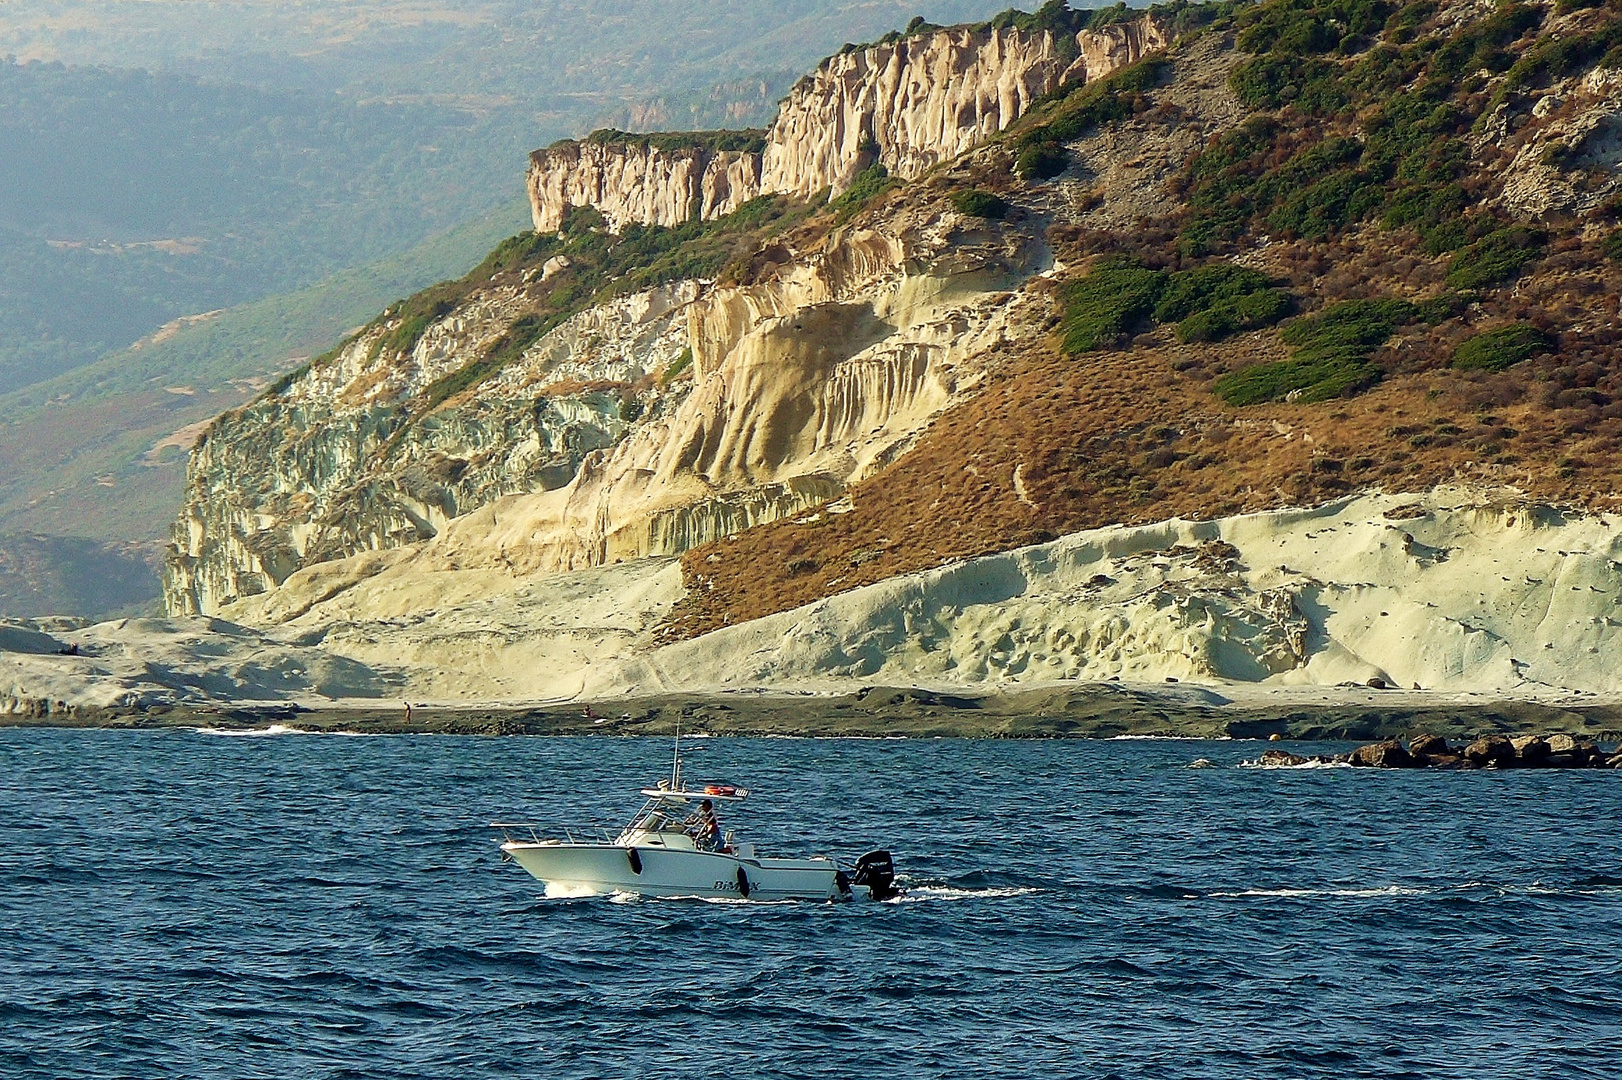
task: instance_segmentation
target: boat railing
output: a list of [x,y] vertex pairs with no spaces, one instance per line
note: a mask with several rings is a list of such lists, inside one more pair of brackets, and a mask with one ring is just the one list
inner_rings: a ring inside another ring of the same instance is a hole
[[[561,832],[565,842],[572,844],[585,843],[611,843],[619,833],[598,826],[578,827],[566,827],[550,824],[527,822],[491,822],[488,827],[502,831],[504,841],[523,843],[544,843],[549,839],[556,841],[556,834]],[[547,829],[552,835],[546,838],[539,833],[539,829]]]

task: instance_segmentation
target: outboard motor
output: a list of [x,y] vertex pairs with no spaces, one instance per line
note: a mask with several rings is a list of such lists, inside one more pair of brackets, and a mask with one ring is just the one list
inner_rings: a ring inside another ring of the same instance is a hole
[[893,860],[889,852],[884,850],[876,850],[865,854],[857,860],[851,883],[858,886],[866,887],[872,900],[882,901],[902,895],[902,890],[894,885],[895,872]]

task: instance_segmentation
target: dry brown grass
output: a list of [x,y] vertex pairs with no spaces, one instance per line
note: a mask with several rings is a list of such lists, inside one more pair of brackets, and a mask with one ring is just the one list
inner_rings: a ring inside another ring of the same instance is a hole
[[[1449,480],[1518,487],[1534,497],[1607,509],[1619,504],[1616,462],[1622,459],[1622,350],[1613,331],[1622,272],[1570,245],[1514,290],[1505,290],[1463,319],[1406,329],[1374,357],[1393,374],[1370,393],[1325,403],[1229,407],[1211,395],[1210,384],[1221,372],[1285,355],[1273,331],[1254,334],[1220,346],[1180,345],[1165,331],[1139,337],[1131,349],[1068,358],[1041,342],[1005,359],[978,395],[941,416],[910,453],[881,474],[854,486],[852,512],[766,526],[690,551],[682,563],[691,590],[665,630],[676,638],[785,610],[889,576],[1048,539],[1080,529],[1180,517],[1205,518],[1327,501],[1358,490],[1419,491]],[[1348,280],[1330,295],[1406,295],[1430,291],[1436,261],[1415,259],[1400,235],[1382,234],[1321,253],[1280,246],[1272,261],[1309,296],[1330,275]],[[1538,322],[1559,333],[1560,350],[1499,373],[1453,371],[1447,365],[1454,344],[1478,328],[1516,319]]]

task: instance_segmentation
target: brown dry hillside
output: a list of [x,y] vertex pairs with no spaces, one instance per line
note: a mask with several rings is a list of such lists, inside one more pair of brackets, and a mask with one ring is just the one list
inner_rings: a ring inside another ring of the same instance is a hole
[[[1000,360],[978,395],[940,416],[907,456],[854,488],[848,503],[689,551],[683,564],[691,592],[667,632],[686,637],[898,574],[1092,527],[1313,504],[1366,488],[1414,492],[1451,479],[1515,487],[1532,497],[1613,509],[1622,441],[1622,193],[1617,176],[1622,116],[1622,5],[1452,5],[1276,0],[1232,9],[1111,97],[1077,94],[1026,120],[975,166],[974,182],[1004,194],[1019,213],[1042,213],[1088,179],[1113,172],[1104,147],[1172,145],[1191,117],[1176,79],[1182,56],[1218,48],[1236,116],[1176,168],[1159,170],[1132,198],[1102,187],[1068,200],[1080,213],[1052,215],[1047,239],[1069,274],[1047,285],[1047,333]],[[1177,288],[1219,279],[1231,292],[1166,313]],[[939,176],[890,198],[945,198]],[[1161,207],[1124,225],[1118,206]]]

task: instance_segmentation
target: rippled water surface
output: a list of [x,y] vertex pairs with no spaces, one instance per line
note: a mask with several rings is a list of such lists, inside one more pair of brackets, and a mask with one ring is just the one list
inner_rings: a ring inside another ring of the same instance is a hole
[[0,1070],[3,1077],[449,1077],[946,1076],[1295,1077],[1617,1077],[1622,1049],[1622,773],[1537,772],[1430,774],[1232,768],[1260,748],[1248,743],[785,740],[705,739],[688,759],[688,776],[745,782],[759,795],[724,820],[770,852],[854,855],[877,845],[894,849],[909,895],[889,904],[544,901],[538,883],[498,856],[488,820],[615,824],[635,807],[634,789],[668,771],[668,742],[635,739],[277,736],[0,730]]

